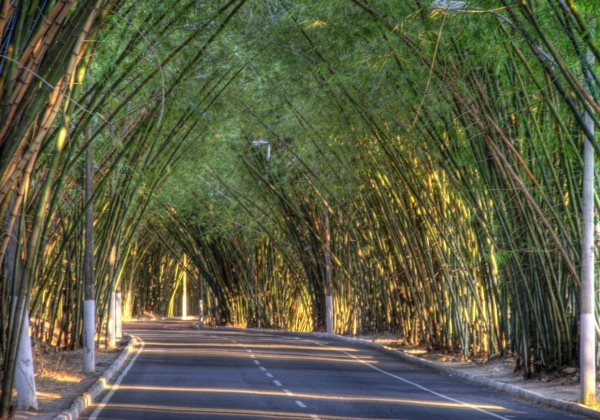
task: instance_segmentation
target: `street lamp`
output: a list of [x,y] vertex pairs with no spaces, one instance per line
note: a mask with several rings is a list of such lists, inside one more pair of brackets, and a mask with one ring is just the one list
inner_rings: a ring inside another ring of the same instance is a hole
[[266,160],[269,160],[270,158],[271,150],[271,146],[269,140],[265,139],[258,139],[251,142],[252,146],[268,145],[267,146],[267,153]]
[[430,8],[435,11],[438,10],[459,10],[467,8],[467,2],[463,1],[436,0],[431,3]]
[[[434,14],[440,11],[453,11],[466,13],[470,13],[474,12],[479,13],[484,12],[489,13],[495,16],[509,25],[514,28],[514,25],[512,21],[496,11],[497,10],[486,10],[479,7],[470,6],[468,2],[464,1],[442,0],[435,0],[431,3],[430,8],[433,14]],[[548,58],[549,56],[545,57]]]

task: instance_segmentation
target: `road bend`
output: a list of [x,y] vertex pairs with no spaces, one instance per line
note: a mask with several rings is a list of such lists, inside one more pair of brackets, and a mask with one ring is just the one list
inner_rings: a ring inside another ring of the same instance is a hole
[[158,321],[126,324],[126,331],[140,339],[142,343],[123,371],[94,406],[81,417],[88,419],[176,419],[189,418],[218,419],[473,419],[574,419],[579,417],[522,402],[487,388],[425,368],[405,363],[389,355],[333,340],[301,338],[269,333],[220,329],[195,329],[190,321]]

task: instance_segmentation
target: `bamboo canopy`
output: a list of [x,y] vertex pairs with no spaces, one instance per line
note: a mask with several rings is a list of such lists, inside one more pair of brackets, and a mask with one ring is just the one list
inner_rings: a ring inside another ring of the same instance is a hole
[[[516,355],[517,367],[527,377],[578,363],[581,280],[583,141],[600,151],[592,126],[600,124],[599,78],[600,44],[593,29],[598,12],[594,0],[550,0],[546,2],[413,0],[249,1],[0,0],[0,345],[1,417],[10,416],[15,367],[24,308],[30,312],[32,340],[66,350],[82,347],[86,210],[92,210],[96,342],[106,342],[111,295],[118,289],[123,295],[124,318],[181,314],[184,287],[190,313],[198,314],[197,301],[204,302],[204,322],[305,331],[327,329],[327,296],[331,296],[335,334],[393,333],[407,342],[471,356]],[[93,183],[86,196],[86,152],[93,150]]]

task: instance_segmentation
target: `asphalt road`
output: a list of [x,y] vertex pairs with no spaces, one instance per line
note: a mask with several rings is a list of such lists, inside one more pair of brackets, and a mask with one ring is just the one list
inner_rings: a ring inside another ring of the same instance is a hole
[[333,340],[307,339],[274,334],[227,330],[195,330],[189,321],[170,321],[127,324],[126,332],[142,339],[145,346],[134,357],[108,393],[100,397],[100,402],[81,417],[89,419],[179,419],[183,418],[224,419],[539,419],[575,419],[580,417],[527,404],[486,388],[427,369],[404,363],[393,357],[371,350],[357,348]]

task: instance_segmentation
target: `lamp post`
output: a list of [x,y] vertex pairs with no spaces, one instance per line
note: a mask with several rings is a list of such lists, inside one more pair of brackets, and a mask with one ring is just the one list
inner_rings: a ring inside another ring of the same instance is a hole
[[251,142],[252,146],[256,146],[267,145],[267,151],[266,160],[268,160],[270,159],[271,151],[271,146],[269,140],[265,139],[258,139]]
[[200,326],[204,326],[204,308],[203,291],[204,293],[203,286],[203,282],[202,275],[200,271],[200,269],[197,270],[199,270],[198,274],[199,288],[199,303],[198,301],[199,309],[198,317],[199,319],[199,324]]
[[[595,302],[595,275],[594,268],[595,264],[594,217],[594,169],[595,159],[593,146],[587,135],[584,140],[583,161],[582,210],[583,215],[581,259],[581,291],[580,324],[580,364],[581,402],[586,405],[593,405],[596,401],[596,371]],[[584,71],[589,81],[593,80],[591,70],[595,63],[594,55],[588,49]],[[584,123],[590,133],[594,134],[594,123],[591,115],[586,111],[584,115]]]

